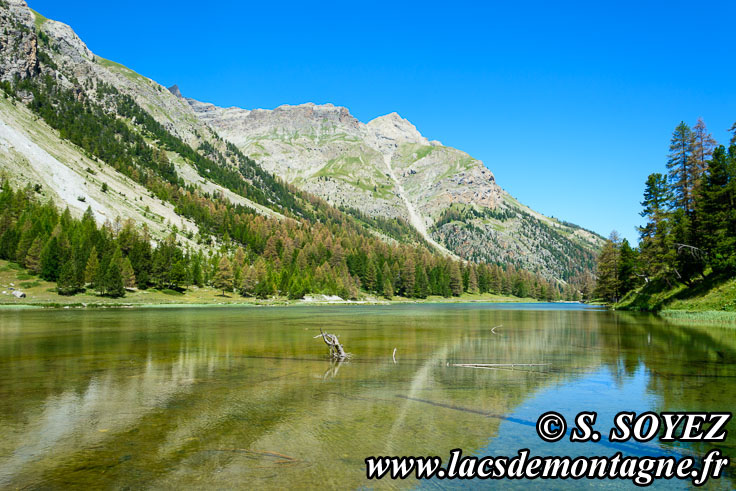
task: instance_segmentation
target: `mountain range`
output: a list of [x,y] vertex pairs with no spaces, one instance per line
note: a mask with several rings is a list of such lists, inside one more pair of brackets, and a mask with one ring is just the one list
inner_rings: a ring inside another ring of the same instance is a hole
[[[174,233],[182,244],[200,248],[220,240],[204,241],[195,238],[205,232],[195,218],[167,199],[167,193],[153,177],[166,179],[180,188],[220,198],[270,218],[323,221],[324,210],[333,209],[351,217],[369,232],[387,242],[404,242],[426,246],[433,254],[521,268],[563,283],[593,270],[596,253],[604,241],[599,235],[558,219],[547,217],[518,202],[496,182],[494,175],[482,162],[461,151],[424,138],[412,123],[393,112],[363,124],[347,108],[326,104],[283,105],[272,110],[224,108],[185,97],[176,85],[166,89],[163,85],[92,52],[68,25],[41,16],[21,0],[1,0],[0,5],[0,79],[7,89],[12,85],[21,103],[10,97],[0,98],[0,171],[15,184],[35,186],[39,193],[80,217],[89,206],[99,223],[129,218],[146,225],[155,238]],[[80,125],[103,121],[99,142],[74,136],[74,131],[54,124],[54,117],[42,117],[46,107],[69,107],[83,103],[91,118],[78,120]],[[105,137],[105,126],[122,125],[117,134],[129,132],[131,145],[119,147],[119,137]],[[154,148],[156,158],[143,164],[138,155],[146,144]]]

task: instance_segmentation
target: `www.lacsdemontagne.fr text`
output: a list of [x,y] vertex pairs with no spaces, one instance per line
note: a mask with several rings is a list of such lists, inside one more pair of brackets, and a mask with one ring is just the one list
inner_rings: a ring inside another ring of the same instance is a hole
[[679,458],[669,456],[657,457],[626,457],[619,452],[612,456],[588,457],[530,456],[528,449],[519,450],[516,456],[491,456],[483,457],[463,456],[460,448],[450,451],[450,461],[446,467],[442,465],[442,458],[437,456],[423,457],[369,457],[365,459],[367,479],[381,479],[385,477],[396,479],[416,478],[421,479],[573,479],[595,479],[628,480],[639,486],[648,486],[658,479],[691,480],[693,485],[701,486],[711,479],[718,479],[730,461],[717,449],[712,450],[702,458],[696,468],[697,459],[688,456]]

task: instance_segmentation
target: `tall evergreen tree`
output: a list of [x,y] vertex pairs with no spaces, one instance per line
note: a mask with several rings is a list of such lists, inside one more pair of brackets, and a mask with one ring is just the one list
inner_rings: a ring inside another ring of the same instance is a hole
[[414,294],[416,274],[416,266],[414,261],[411,257],[407,257],[401,270],[401,293],[406,297],[412,297]]
[[233,287],[233,273],[231,264],[227,256],[223,256],[219,262],[216,274],[213,283],[215,287],[223,292],[223,296],[227,291],[232,291]]
[[631,247],[627,239],[623,239],[620,248],[620,255],[618,276],[620,283],[620,293],[622,297],[627,293],[637,287],[639,283],[637,272],[638,255],[636,250]]
[[468,282],[468,292],[472,294],[478,294],[479,292],[478,280],[476,270],[476,266],[472,264],[469,269]]
[[57,290],[60,295],[73,295],[81,291],[83,286],[80,280],[80,276],[77,272],[76,268],[77,268],[76,252],[73,252],[71,260],[65,261],[61,268],[61,270],[57,284]]
[[28,270],[34,274],[39,274],[41,271],[41,255],[43,248],[43,242],[41,237],[36,237],[29,248],[25,257],[25,266]]
[[116,298],[125,296],[125,290],[123,277],[121,272],[120,261],[116,260],[111,260],[108,265],[105,271],[104,284],[104,294],[110,297]]
[[41,256],[41,270],[40,274],[42,278],[48,281],[56,281],[59,277],[61,262],[59,241],[58,237],[54,236],[45,244]]
[[[708,163],[711,159],[717,144],[715,140],[709,132],[702,118],[698,118],[696,125],[693,128],[693,152],[692,157],[695,161],[697,169],[698,177],[701,177],[708,167]],[[696,188],[698,183],[696,182]]]
[[427,275],[424,266],[421,264],[417,264],[415,268],[415,274],[414,297],[419,298],[427,298],[429,291],[429,283]]
[[689,215],[693,210],[693,195],[695,183],[699,175],[699,169],[693,156],[694,142],[692,130],[686,123],[682,122],[675,128],[672,136],[667,164],[671,186],[674,193],[674,206],[682,209]]
[[702,242],[702,247],[714,270],[718,272],[736,270],[736,145],[732,145],[728,153],[722,145],[715,150],[698,197],[699,214],[702,218],[700,222]]
[[366,266],[365,278],[364,285],[365,289],[370,292],[374,292],[377,287],[377,273],[375,263],[372,258],[368,258]]
[[462,295],[463,291],[463,287],[462,276],[460,270],[458,261],[451,261],[450,266],[449,272],[450,288],[453,296],[458,296]]
[[384,297],[388,300],[391,300],[393,297],[393,287],[392,282],[389,276],[384,276],[382,293]]
[[[193,256],[191,263],[191,274],[192,284],[198,287],[202,287],[204,285],[203,281],[202,268],[202,256],[201,251]],[[241,280],[242,282],[242,275]]]
[[615,303],[620,300],[621,283],[619,275],[620,253],[621,240],[617,232],[613,231],[604,245],[598,259],[598,279],[596,289],[596,295],[610,302]]
[[136,284],[136,280],[134,271],[129,257],[125,257],[122,262],[121,274],[122,274],[124,285],[127,288],[135,288]]
[[86,264],[84,275],[85,282],[93,286],[98,276],[99,272],[99,261],[97,251],[95,246],[93,246]]
[[670,233],[670,205],[672,201],[672,194],[665,176],[659,173],[655,173],[648,176],[645,187],[644,198],[641,204],[643,208],[641,215],[647,219],[646,225],[639,228],[640,238],[640,250],[643,266],[643,272],[647,279],[662,275],[671,269],[671,265],[674,261],[674,252],[672,248]]

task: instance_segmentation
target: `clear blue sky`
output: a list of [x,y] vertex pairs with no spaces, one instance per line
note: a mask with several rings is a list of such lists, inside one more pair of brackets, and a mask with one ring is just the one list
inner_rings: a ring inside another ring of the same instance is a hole
[[177,83],[185,95],[224,106],[272,108],[285,103],[328,102],[347,107],[362,122],[393,111],[412,121],[425,136],[463,150],[486,163],[501,186],[523,202],[544,213],[574,222],[605,235],[614,229],[634,241],[643,183],[648,173],[663,171],[672,129],[683,119],[692,125],[702,115],[718,142],[728,142],[727,130],[736,119],[736,65],[733,57],[736,2],[489,2],[415,2],[210,2],[133,0],[121,2],[30,0],[31,7],[48,17],[70,24],[95,53],[123,64],[167,86]]

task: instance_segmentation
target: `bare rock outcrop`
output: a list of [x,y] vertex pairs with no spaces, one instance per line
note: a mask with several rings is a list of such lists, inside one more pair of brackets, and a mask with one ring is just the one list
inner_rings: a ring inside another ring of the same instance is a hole
[[0,5],[0,60],[0,80],[11,81],[17,78],[24,79],[39,74],[38,41],[33,29],[35,18],[25,2],[21,0],[4,0]]

